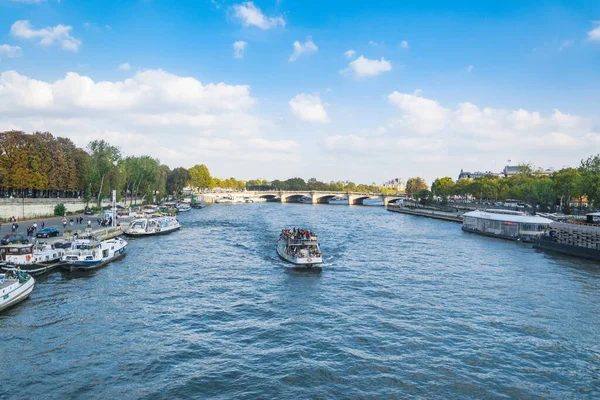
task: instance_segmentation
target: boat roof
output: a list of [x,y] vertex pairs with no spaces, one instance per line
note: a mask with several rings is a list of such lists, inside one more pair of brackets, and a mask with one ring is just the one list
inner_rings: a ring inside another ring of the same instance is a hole
[[24,244],[20,243],[11,243],[13,244],[4,245],[0,246],[0,247],[5,248],[9,247],[14,248],[24,248],[33,246],[33,243]]
[[588,216],[600,216],[600,212],[595,212],[586,214],[584,215]]
[[552,223],[552,220],[535,215],[521,215],[507,214],[493,213],[482,211],[476,210],[478,211],[473,211],[463,214],[464,217],[470,217],[491,220],[506,221],[510,222],[525,223],[548,224]]

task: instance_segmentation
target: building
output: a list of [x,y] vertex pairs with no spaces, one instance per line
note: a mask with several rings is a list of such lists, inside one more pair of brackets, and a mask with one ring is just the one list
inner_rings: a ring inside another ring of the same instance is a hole
[[480,172],[466,172],[461,169],[460,173],[458,177],[457,181],[459,181],[463,179],[475,179],[480,178],[486,176],[495,177],[499,177],[502,175],[501,174],[490,172],[492,171]]
[[[508,177],[516,175],[522,172],[522,167],[520,166],[512,166],[506,165],[503,170],[502,173],[504,177]],[[539,168],[531,171],[535,175],[541,175],[548,176],[555,172],[553,169],[543,169]]]
[[402,178],[399,177],[383,183],[382,187],[389,189],[393,189],[399,192],[401,192],[405,190],[405,185],[402,179]]

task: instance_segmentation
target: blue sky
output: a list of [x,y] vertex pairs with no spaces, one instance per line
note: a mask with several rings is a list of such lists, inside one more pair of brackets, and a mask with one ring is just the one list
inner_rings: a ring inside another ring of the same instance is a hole
[[[293,176],[368,182],[420,175],[430,181],[437,176],[456,175],[460,169],[499,171],[508,159],[554,168],[575,164],[600,149],[600,24],[600,3],[587,1],[488,1],[484,2],[410,1],[209,1],[140,1],[0,0],[0,129],[47,130],[83,145],[92,138],[103,137],[121,146],[125,153],[154,155],[172,167],[206,162],[214,175],[272,179]],[[234,42],[244,42],[243,49],[235,58]],[[292,58],[295,41],[300,52]]]

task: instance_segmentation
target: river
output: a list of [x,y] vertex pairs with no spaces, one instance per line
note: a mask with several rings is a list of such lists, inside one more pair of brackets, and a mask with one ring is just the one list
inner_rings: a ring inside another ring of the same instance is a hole
[[[265,203],[261,204],[215,205],[179,216],[184,229],[168,236],[130,240],[127,257],[96,271],[84,273],[55,272],[40,278],[29,300],[0,314],[0,358],[3,371],[0,398],[204,399],[261,398],[297,399],[312,398],[596,398],[600,397],[600,265],[588,261],[540,252],[523,245],[462,232],[458,224],[387,212],[383,207]],[[319,234],[326,265],[321,271],[296,271],[279,259],[274,248],[280,231],[286,225],[307,226]]]

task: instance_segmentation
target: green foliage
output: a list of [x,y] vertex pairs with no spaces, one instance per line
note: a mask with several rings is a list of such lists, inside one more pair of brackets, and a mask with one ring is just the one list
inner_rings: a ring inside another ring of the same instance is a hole
[[205,164],[200,164],[193,167],[189,169],[190,179],[190,186],[201,189],[211,189],[217,186],[211,175],[208,169]]
[[60,203],[56,205],[54,209],[54,215],[57,216],[61,216],[65,215],[66,211],[65,205],[62,203]]
[[441,197],[443,205],[447,204],[448,200],[448,196],[452,194],[456,185],[456,184],[451,177],[445,177],[441,178],[438,178],[432,183],[431,190],[435,196]]
[[423,190],[428,190],[428,187],[425,182],[423,178],[419,177],[414,177],[407,180],[405,193],[411,196],[414,196],[419,192]]
[[587,159],[582,161],[579,169],[580,171],[580,176],[579,189],[583,195],[587,197],[589,203],[595,206],[600,206],[600,154],[595,156],[591,156]]

